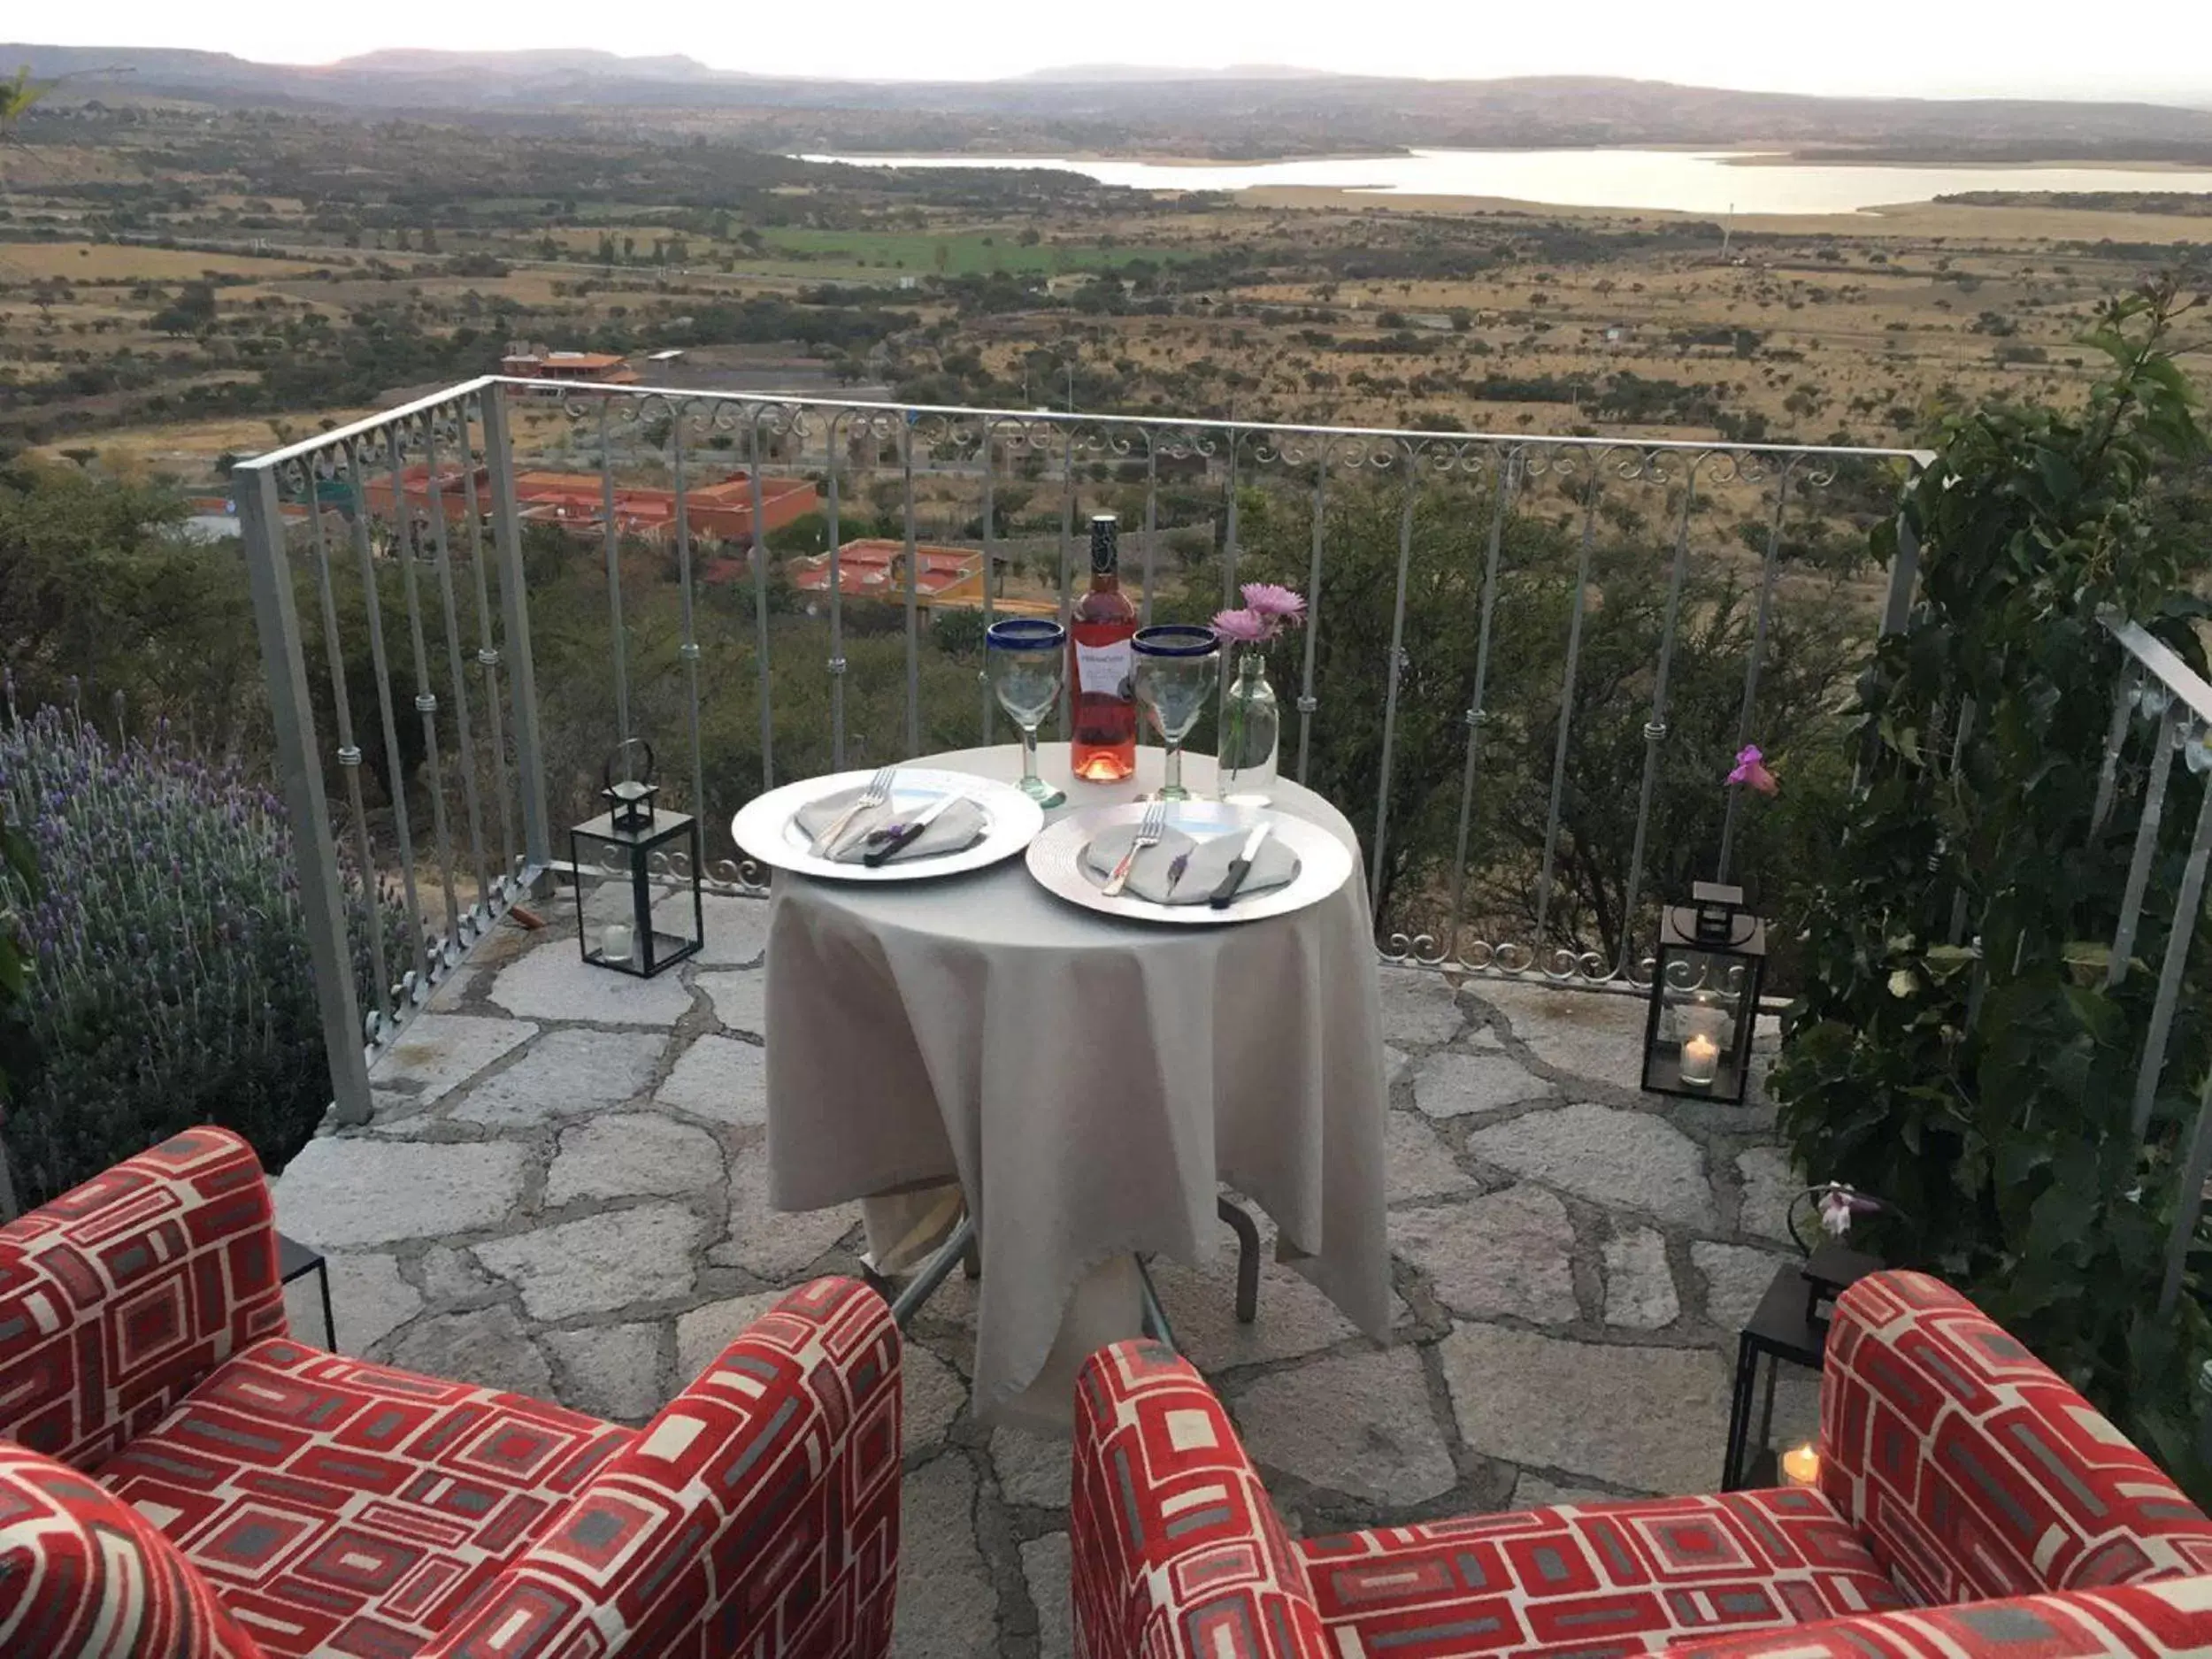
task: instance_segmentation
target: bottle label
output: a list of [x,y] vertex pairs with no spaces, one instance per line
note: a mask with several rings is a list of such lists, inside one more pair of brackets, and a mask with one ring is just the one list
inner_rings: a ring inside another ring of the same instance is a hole
[[1132,641],[1126,638],[1111,643],[1093,645],[1078,642],[1075,647],[1079,694],[1110,695],[1126,699],[1130,695],[1127,688],[1133,673],[1134,649]]

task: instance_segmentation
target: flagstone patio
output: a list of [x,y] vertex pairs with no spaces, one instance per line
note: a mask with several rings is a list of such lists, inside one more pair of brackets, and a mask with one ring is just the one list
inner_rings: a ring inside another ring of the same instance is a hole
[[[1663,1100],[1636,1092],[1640,1005],[1623,998],[1380,969],[1392,1080],[1388,1171],[1398,1330],[1387,1348],[1359,1338],[1316,1290],[1270,1263],[1255,1326],[1233,1320],[1233,1240],[1204,1269],[1156,1263],[1156,1280],[1181,1347],[1220,1389],[1289,1525],[1305,1533],[1557,1501],[1571,1494],[1709,1491],[1719,1478],[1735,1333],[1790,1249],[1783,1214],[1795,1183],[1773,1141],[1771,1110]],[[529,933],[510,924],[486,943],[376,1071],[375,1121],[311,1142],[276,1183],[280,1226],[329,1252],[340,1349],[423,1371],[511,1388],[632,1423],[646,1418],[786,1286],[856,1264],[857,1210],[780,1216],[765,1202],[764,1006],[766,904],[710,898],[704,954],[675,975],[638,982],[582,965],[571,922]],[[956,1274],[918,1318],[906,1349],[907,1464],[897,1651],[910,1656],[1069,1654],[1066,1445],[974,1424],[968,1405],[973,1290]],[[1785,1388],[1781,1417],[1809,1432],[1811,1379]],[[292,1315],[302,1333],[320,1333],[320,1308],[296,1285]]]

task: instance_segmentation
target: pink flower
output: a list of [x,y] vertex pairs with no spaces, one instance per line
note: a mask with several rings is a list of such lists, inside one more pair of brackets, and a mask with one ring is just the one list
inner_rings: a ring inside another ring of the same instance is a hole
[[1271,618],[1252,609],[1235,609],[1218,611],[1212,619],[1211,626],[1217,635],[1224,639],[1246,643],[1260,643],[1272,637],[1277,629]]
[[1285,626],[1295,626],[1303,620],[1306,603],[1301,595],[1285,587],[1271,583],[1250,583],[1242,586],[1241,595],[1248,610],[1263,618],[1279,621]]
[[1778,781],[1763,763],[1763,752],[1756,745],[1750,745],[1740,751],[1735,766],[1724,780],[1730,785],[1743,784],[1760,793],[1772,797],[1778,793]]

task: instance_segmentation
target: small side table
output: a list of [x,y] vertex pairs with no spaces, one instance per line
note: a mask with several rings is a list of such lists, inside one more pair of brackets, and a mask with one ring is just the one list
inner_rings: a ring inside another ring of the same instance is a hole
[[[1824,1245],[1805,1263],[1779,1269],[1740,1334],[1721,1490],[1732,1491],[1778,1484],[1778,1455],[1769,1443],[1778,1370],[1786,1363],[1817,1371],[1821,1367],[1834,1297],[1858,1279],[1882,1268],[1879,1259],[1831,1244]],[[1756,1435],[1752,1432],[1755,1404],[1760,1415]],[[1763,1387],[1760,1374],[1762,1359],[1767,1361]]]
[[310,1247],[280,1233],[277,1234],[280,1285],[288,1285],[311,1273],[318,1277],[326,1333],[326,1348],[335,1353],[334,1320],[327,1266],[324,1256]]

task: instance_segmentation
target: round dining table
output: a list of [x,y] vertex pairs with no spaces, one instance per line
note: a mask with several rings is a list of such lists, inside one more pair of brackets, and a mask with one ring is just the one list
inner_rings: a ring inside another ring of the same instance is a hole
[[[1323,825],[1353,849],[1353,871],[1334,891],[1294,913],[1213,926],[1155,924],[1099,915],[1040,886],[1018,856],[983,871],[907,883],[856,883],[775,872],[767,956],[767,1139],[773,1206],[800,1211],[863,1200],[872,1245],[909,1224],[921,1194],[956,1181],[976,1225],[980,1263],[972,1400],[979,1420],[1065,1431],[1076,1366],[1092,1349],[1141,1333],[1140,1255],[1203,1265],[1223,1241],[1216,1209],[1221,1182],[1257,1202],[1276,1222],[1279,1254],[1372,1337],[1387,1335],[1390,1294],[1385,1217],[1385,1072],[1371,925],[1351,825],[1322,797],[1285,780],[1272,789],[1271,809]],[[1103,785],[1072,778],[1066,744],[1041,745],[1040,772],[1068,796],[1046,816],[1130,802],[1159,787],[1163,751],[1143,746],[1133,778]],[[1011,744],[934,755],[910,763],[1011,782],[1020,776],[1020,749]],[[1196,796],[1212,794],[1213,762],[1187,756],[1185,781]]]

